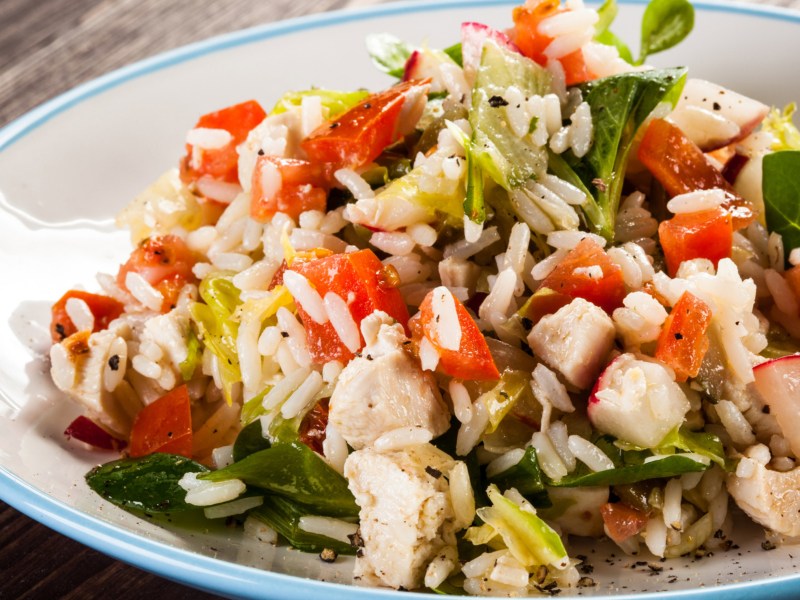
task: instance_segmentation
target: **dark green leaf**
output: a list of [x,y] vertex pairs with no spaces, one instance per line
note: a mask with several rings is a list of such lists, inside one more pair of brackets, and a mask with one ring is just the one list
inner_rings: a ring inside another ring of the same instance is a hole
[[557,481],[548,481],[548,485],[555,487],[574,487],[614,485],[629,484],[650,479],[675,477],[687,473],[705,471],[709,466],[679,454],[675,454],[648,463],[634,464],[598,472],[589,472],[584,468],[579,468],[569,475]]
[[682,428],[671,433],[661,442],[661,446],[665,448],[674,448],[705,456],[722,467],[730,469],[731,464],[726,460],[724,447],[720,439],[716,436],[712,434],[704,432],[695,432],[685,428]]
[[293,547],[306,552],[320,552],[326,548],[331,549],[340,554],[350,555],[355,554],[357,549],[352,545],[324,536],[307,532],[299,528],[300,517],[314,515],[309,509],[298,505],[292,501],[278,496],[266,496],[262,505],[252,510],[249,515],[263,522],[275,530],[289,542]]
[[598,20],[595,26],[595,36],[597,36],[608,31],[611,25],[615,19],[618,13],[618,8],[616,0],[605,0],[601,6],[597,8]]
[[307,446],[299,442],[280,442],[267,449],[251,454],[242,460],[222,469],[204,474],[199,478],[214,481],[224,481],[230,479],[240,479],[248,485],[273,492],[313,508],[316,514],[343,517],[354,517],[358,515],[358,508],[351,493],[348,488],[346,479],[330,467],[323,459]]
[[588,154],[574,164],[567,163],[583,180],[585,189],[592,190],[594,200],[589,200],[582,207],[590,230],[612,241],[614,234],[614,224],[624,181],[628,154],[637,130],[654,108],[662,102],[676,103],[683,86],[687,72],[685,68],[668,69],[625,73],[593,81],[582,86],[583,95],[591,110],[594,132],[594,140]]
[[763,167],[762,186],[765,205],[765,213],[768,229],[783,236],[783,245],[788,249],[800,247],[800,151],[793,150],[776,152],[763,157]]
[[185,502],[186,491],[177,484],[186,473],[209,471],[206,467],[185,457],[168,454],[157,453],[140,458],[128,458],[107,463],[91,470],[85,477],[90,488],[107,500],[121,507],[155,513],[184,511],[198,508]]
[[448,55],[459,67],[463,67],[462,46],[460,42],[444,49],[444,53]]
[[244,403],[240,417],[240,421],[244,427],[245,426],[267,413],[263,406],[263,400],[266,395],[272,388],[272,386],[268,386],[254,397]]
[[270,448],[270,441],[263,436],[262,425],[260,420],[254,420],[240,431],[233,446],[233,458],[234,462],[238,462],[256,452]]
[[515,465],[489,479],[490,483],[495,483],[502,492],[510,488],[515,488],[533,504],[538,507],[547,507],[551,504],[547,495],[542,473],[538,463],[535,447],[528,447],[519,462]]
[[671,48],[683,40],[692,31],[694,24],[694,8],[688,0],[651,0],[645,10],[642,22],[640,57],[637,64],[642,64],[648,56]]
[[412,53],[414,48],[391,34],[383,33],[367,35],[366,44],[368,52],[374,63],[381,71],[385,72],[394,77],[400,78],[403,76],[406,62]]

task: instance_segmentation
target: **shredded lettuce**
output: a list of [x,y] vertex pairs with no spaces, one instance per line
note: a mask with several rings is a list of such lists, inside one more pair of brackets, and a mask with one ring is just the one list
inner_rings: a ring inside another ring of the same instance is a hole
[[568,555],[559,535],[530,509],[523,508],[504,496],[495,485],[490,485],[486,491],[492,506],[478,509],[478,514],[482,520],[497,531],[512,554],[519,562],[527,567],[547,565],[562,569],[568,565]]
[[301,105],[303,99],[309,97],[318,97],[321,101],[322,107],[328,111],[327,118],[332,119],[347,111],[355,106],[369,95],[368,90],[358,90],[349,92],[320,89],[312,89],[310,90],[290,92],[281,97],[272,109],[270,114],[274,115],[285,112],[291,108],[296,107]]
[[202,301],[194,303],[190,308],[191,317],[197,327],[199,335],[205,346],[209,350],[217,357],[223,392],[227,401],[231,404],[233,386],[241,380],[236,343],[239,323],[234,317],[234,313],[240,303],[240,291],[232,282],[233,273],[221,272],[208,276],[201,282],[199,290]]
[[793,116],[797,108],[796,103],[790,103],[781,111],[774,107],[770,111],[762,123],[762,130],[770,134],[776,139],[771,148],[773,151],[794,150],[800,150],[800,133],[793,122]]

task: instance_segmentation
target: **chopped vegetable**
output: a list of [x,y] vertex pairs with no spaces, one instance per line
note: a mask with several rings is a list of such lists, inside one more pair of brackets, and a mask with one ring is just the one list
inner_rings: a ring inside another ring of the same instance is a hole
[[50,331],[53,342],[57,343],[77,332],[77,328],[68,315],[66,307],[67,301],[72,298],[84,301],[92,314],[94,320],[92,330],[94,332],[106,329],[109,323],[121,315],[125,307],[118,301],[110,297],[76,290],[69,290],[52,307],[51,311],[52,317],[50,327]]
[[770,230],[782,236],[784,247],[789,248],[800,247],[800,184],[796,176],[800,169],[800,150],[792,150],[766,155],[763,160],[763,190],[767,224]]
[[68,439],[72,438],[90,445],[99,449],[119,451],[123,449],[127,446],[126,442],[115,437],[102,428],[90,419],[84,416],[79,416],[71,422],[64,432],[64,434]]
[[696,377],[709,346],[709,342],[706,332],[710,324],[712,316],[710,307],[704,302],[689,292],[685,292],[674,306],[663,326],[658,341],[654,357],[670,366],[675,372],[677,381],[686,381],[688,377]]
[[134,458],[157,453],[174,454],[192,458],[192,425],[189,394],[186,385],[181,385],[144,408],[137,415],[131,428],[129,455]]

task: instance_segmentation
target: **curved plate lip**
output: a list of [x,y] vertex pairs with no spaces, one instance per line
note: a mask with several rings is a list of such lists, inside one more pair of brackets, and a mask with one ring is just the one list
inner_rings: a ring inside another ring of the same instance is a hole
[[[333,600],[352,598],[374,599],[396,598],[396,590],[361,587],[327,582],[263,570],[213,558],[156,541],[99,519],[67,505],[38,489],[0,465],[0,498],[16,509],[52,529],[96,550],[145,570],[186,585],[216,593],[244,598],[279,598],[289,600],[306,600],[309,593],[320,593]],[[407,0],[389,4],[304,16],[236,31],[186,45],[131,64],[84,83],[43,103],[0,129],[0,152],[69,108],[134,79],[215,52],[300,31],[326,27],[343,23],[410,12],[422,13],[451,8],[515,5],[519,0]],[[681,600],[719,598],[726,593],[753,599],[788,596],[800,590],[800,574],[721,586],[658,592],[660,598]],[[717,0],[693,1],[695,9],[758,16],[800,24],[800,12],[780,7],[747,4]],[[654,593],[616,595],[611,597],[620,600],[652,600]],[[403,597],[422,600],[432,598],[428,593],[404,592]],[[645,5],[648,0],[619,0],[622,4]]]

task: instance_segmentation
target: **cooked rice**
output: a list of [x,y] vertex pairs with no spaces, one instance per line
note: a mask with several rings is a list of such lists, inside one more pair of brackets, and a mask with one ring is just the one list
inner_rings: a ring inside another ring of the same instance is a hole
[[462,423],[469,423],[473,414],[472,405],[472,401],[469,393],[465,386],[459,380],[452,379],[448,385],[448,388],[453,406],[454,413],[457,419]]
[[582,462],[593,471],[604,471],[614,468],[614,464],[608,456],[594,444],[579,436],[571,434],[568,438],[568,448],[576,459]]
[[246,512],[263,504],[263,496],[251,496],[227,502],[204,507],[204,516],[209,519],[213,519],[226,518],[246,513]]
[[378,452],[389,452],[403,449],[409,446],[425,444],[431,441],[432,435],[430,431],[422,427],[404,427],[385,432],[373,442],[373,449]]
[[300,517],[298,527],[303,531],[333,539],[345,544],[349,544],[352,536],[356,535],[359,525],[331,517],[313,516],[308,515]]

